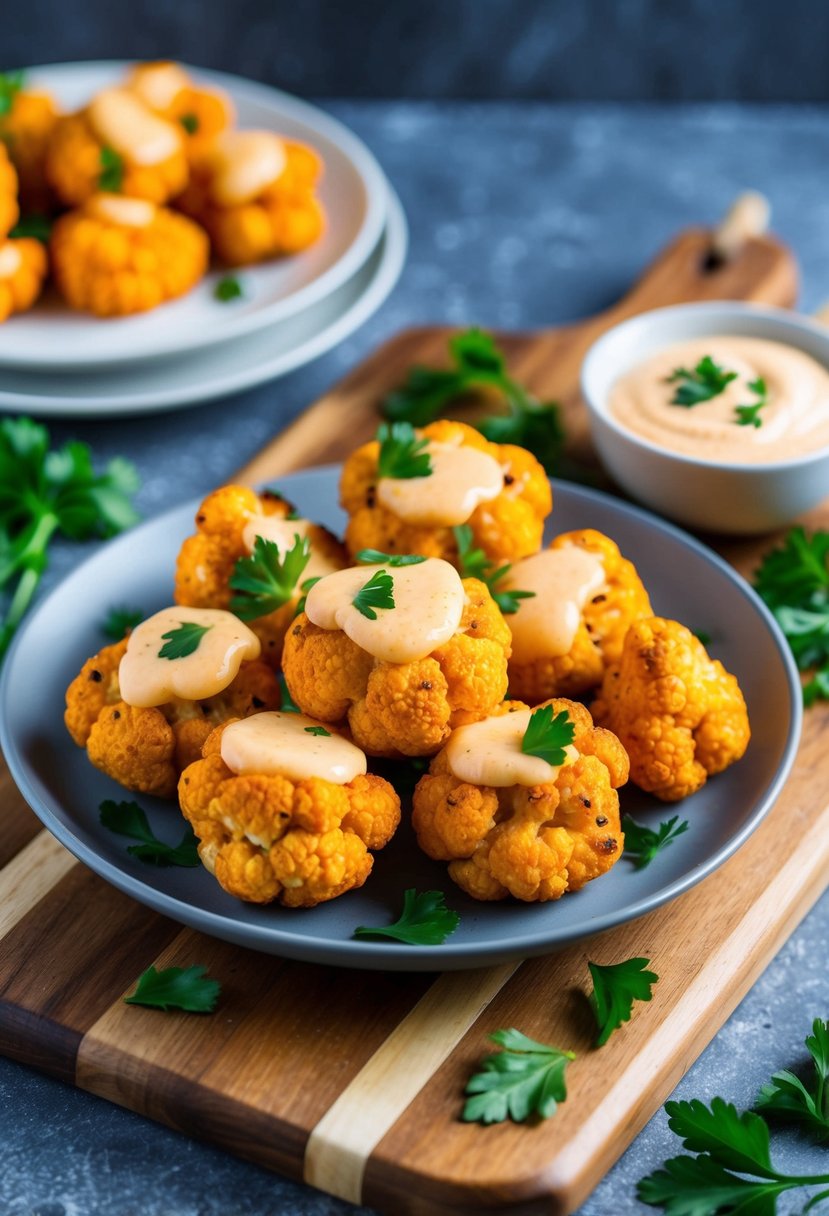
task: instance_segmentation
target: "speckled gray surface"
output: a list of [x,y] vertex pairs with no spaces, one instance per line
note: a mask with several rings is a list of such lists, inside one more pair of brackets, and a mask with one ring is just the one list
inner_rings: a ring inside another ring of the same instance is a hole
[[[283,424],[384,338],[403,325],[434,319],[530,328],[587,313],[609,302],[679,225],[715,218],[743,186],[763,188],[773,200],[776,230],[794,244],[803,265],[803,305],[811,309],[829,297],[829,204],[824,183],[829,110],[724,106],[673,109],[642,107],[332,103],[330,108],[358,131],[375,151],[401,194],[411,224],[411,255],[399,287],[381,313],[343,347],[284,380],[202,410],[153,419],[53,427],[56,436],[76,435],[93,443],[100,456],[127,453],[138,463],[144,482],[139,504],[147,515],[222,481]],[[8,1062],[0,1060],[0,1216],[321,1216],[358,1210],[289,1183]],[[709,1098],[717,1092],[745,1106],[773,1070],[798,1064],[811,1019],[829,1014],[829,896],[814,910],[679,1086],[680,1095]],[[636,1180],[678,1149],[659,1112],[581,1210],[581,1216],[647,1212],[634,1198]],[[826,1154],[785,1135],[779,1138],[781,1163],[806,1171],[826,1162]],[[65,546],[55,554],[47,586],[78,561],[79,549]],[[802,1203],[782,1201],[780,1212],[800,1211]]]

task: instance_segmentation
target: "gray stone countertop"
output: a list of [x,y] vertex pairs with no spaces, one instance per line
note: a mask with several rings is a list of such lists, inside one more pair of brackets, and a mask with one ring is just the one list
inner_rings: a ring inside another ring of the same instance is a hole
[[[401,196],[411,228],[411,252],[400,283],[382,311],[341,347],[282,380],[215,404],[151,418],[52,426],[56,440],[72,435],[92,443],[98,456],[129,455],[144,479],[138,503],[146,516],[217,486],[289,420],[384,339],[405,325],[436,321],[521,328],[562,322],[595,311],[617,296],[680,226],[716,220],[740,189],[756,187],[771,196],[776,231],[793,245],[802,265],[804,309],[815,309],[829,297],[829,197],[826,174],[829,110],[816,108],[722,105],[683,107],[511,104],[331,103],[327,105],[372,147]],[[0,1060],[0,1216],[327,1216],[359,1210],[289,1182],[5,1060]],[[745,1107],[772,1072],[803,1061],[803,1040],[815,1017],[829,1015],[829,897],[823,898],[683,1080],[676,1094],[708,1100],[717,1093]],[[635,1198],[635,1182],[680,1149],[660,1110],[584,1205],[579,1216],[648,1212]],[[782,1166],[804,1173],[826,1166],[826,1152],[784,1133],[774,1139]],[[84,556],[77,547],[58,546],[44,585],[49,587]],[[781,1212],[801,1211],[800,1197],[781,1200]]]

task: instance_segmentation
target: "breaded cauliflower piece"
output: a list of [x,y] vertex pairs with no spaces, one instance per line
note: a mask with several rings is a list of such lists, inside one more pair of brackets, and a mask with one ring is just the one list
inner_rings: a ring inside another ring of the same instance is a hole
[[575,545],[601,557],[606,575],[606,588],[586,603],[571,649],[565,656],[539,658],[531,663],[518,663],[513,656],[509,666],[509,685],[511,694],[534,705],[553,696],[578,696],[599,686],[608,665],[618,661],[626,633],[633,622],[651,615],[652,611],[647,592],[632,562],[624,558],[614,541],[594,529],[583,529],[558,535],[548,546],[553,551]]
[[220,756],[221,736],[226,723],[216,728],[204,743],[203,756],[184,770],[178,786],[181,809],[199,838],[200,859],[225,890],[239,899],[260,903],[278,901],[286,907],[312,907],[362,885],[373,868],[372,851],[382,848],[392,838],[400,819],[400,800],[391,785],[382,778],[367,773],[342,786],[316,777],[294,781],[280,775],[235,775]]
[[[624,839],[620,824],[618,789],[628,778],[628,759],[618,739],[608,731],[594,727],[590,714],[582,705],[562,698],[549,701],[555,713],[566,711],[575,727],[574,742],[579,758],[559,770],[554,784],[497,788],[467,784],[452,773],[445,748],[433,759],[428,773],[419,780],[414,793],[412,822],[421,848],[432,859],[449,861],[449,876],[471,897],[487,902],[512,897],[529,902],[555,900],[607,872],[622,854]],[[496,716],[529,708],[514,700],[497,707]]]
[[24,211],[43,213],[50,210],[52,198],[45,176],[45,162],[49,140],[58,116],[58,112],[53,98],[45,92],[22,89],[13,92],[8,110],[0,117],[0,139],[7,149],[19,177],[20,199]]
[[128,639],[105,647],[88,660],[67,689],[64,721],[76,745],[86,748],[90,762],[126,788],[165,798],[174,796],[180,772],[200,754],[203,743],[217,724],[281,705],[281,690],[273,670],[260,660],[243,663],[235,680],[221,694],[198,702],[177,699],[157,708],[137,708],[122,701],[118,677],[119,665],[127,646]]
[[[504,470],[504,489],[495,499],[480,504],[467,521],[472,533],[472,546],[481,549],[494,563],[511,562],[536,552],[542,541],[544,520],[553,507],[550,484],[542,466],[530,452],[513,445],[500,445],[489,442],[474,428],[459,422],[440,420],[418,430],[418,435],[434,442],[474,447],[495,459]],[[345,535],[346,547],[353,556],[364,548],[389,553],[413,553],[442,558],[458,566],[458,548],[453,528],[407,524],[377,501],[379,442],[374,440],[357,449],[345,462],[340,483],[340,501],[349,517]]]
[[[262,515],[286,520],[295,512],[292,504],[273,491],[266,490],[259,494],[245,486],[227,485],[214,491],[203,501],[196,515],[197,532],[185,540],[177,558],[174,600],[179,605],[227,609],[234,594],[229,582],[238,559],[250,553],[243,540],[244,531],[254,517]],[[301,593],[299,588],[282,607],[264,616],[247,621],[260,640],[264,659],[279,666],[285,635],[293,620]],[[344,548],[332,533],[320,525],[312,524],[307,527],[307,536],[315,553],[334,569],[344,568],[349,564]],[[303,572],[299,584],[308,576]]]
[[27,311],[39,298],[48,269],[48,261],[46,251],[42,243],[34,238],[22,237],[0,240],[0,322],[5,321],[11,314]]
[[201,155],[219,133],[229,127],[234,119],[234,107],[228,95],[218,88],[198,87],[181,64],[169,61],[154,61],[137,64],[127,77],[127,87],[134,91],[149,108],[166,119],[179,125],[184,133],[186,151],[189,158]]
[[654,617],[633,623],[626,636],[619,661],[608,667],[600,693],[591,709],[596,720],[617,734],[630,756],[632,781],[644,790],[665,801],[677,801],[701,789],[709,776],[720,772],[743,756],[751,736],[745,700],[735,677],[727,672],[719,661],[711,660],[701,642],[684,626],[675,621]]
[[378,661],[339,630],[321,629],[301,613],[286,635],[282,667],[290,694],[303,713],[330,724],[347,721],[355,743],[371,756],[427,756],[436,752],[454,727],[483,718],[502,700],[507,688],[506,665],[509,652],[509,631],[485,584],[475,579],[464,579],[463,585],[467,598],[459,628],[447,643],[417,661],[399,664]]
[[20,214],[18,202],[18,175],[15,167],[4,144],[0,141],[0,238],[5,238],[16,224]]

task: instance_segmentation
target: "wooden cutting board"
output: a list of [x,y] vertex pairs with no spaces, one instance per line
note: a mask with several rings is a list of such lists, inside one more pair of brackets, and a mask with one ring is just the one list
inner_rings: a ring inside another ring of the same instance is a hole
[[[581,1202],[666,1096],[829,882],[829,761],[823,736],[829,712],[811,710],[797,765],[776,808],[743,849],[714,875],[671,905],[590,943],[589,956],[604,963],[647,954],[661,978],[654,1001],[600,1051],[592,1051],[585,999],[585,946],[514,966],[439,975],[349,972],[256,955],[186,930],[146,910],[93,876],[48,835],[22,801],[4,767],[0,775],[0,1052],[329,1193],[399,1216],[498,1210],[517,1214],[570,1212]],[[503,338],[514,374],[540,395],[561,400],[576,447],[585,450],[586,438],[576,384],[586,346],[611,322],[646,308],[689,299],[731,297],[791,305],[797,278],[792,256],[773,239],[752,240],[725,265],[709,267],[710,233],[687,232],[660,256],[629,295],[608,313],[565,329]],[[265,481],[304,465],[337,460],[376,427],[376,403],[412,362],[444,359],[446,329],[402,333],[338,385],[240,473],[246,480]],[[494,1028],[510,1026],[580,1053],[568,1072],[569,1096],[554,1118],[536,1126],[479,1127],[458,1122],[463,1086]],[[213,1016],[162,1013],[124,1005],[121,998],[145,967],[204,963],[223,986],[221,1003]],[[744,571],[755,563],[766,542],[744,542],[728,552]]]

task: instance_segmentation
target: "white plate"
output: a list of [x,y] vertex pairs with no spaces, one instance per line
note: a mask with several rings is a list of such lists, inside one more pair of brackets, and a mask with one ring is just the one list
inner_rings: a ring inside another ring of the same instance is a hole
[[[214,286],[226,271],[213,271],[187,296],[145,314],[104,320],[70,310],[51,289],[31,312],[14,317],[0,328],[0,367],[73,370],[150,359],[223,343],[282,321],[328,296],[357,272],[377,245],[385,220],[387,189],[385,176],[366,146],[337,121],[312,106],[279,91],[221,73],[190,69],[198,81],[223,88],[235,102],[239,126],[271,129],[314,146],[326,164],[319,193],[329,219],[323,237],[305,253],[238,271],[247,295],[231,308],[213,299]],[[50,90],[66,110],[79,107],[99,89],[123,78],[130,64],[122,61],[67,64],[33,68],[26,75],[32,86]]]
[[194,355],[99,373],[58,374],[3,371],[0,392],[0,408],[37,416],[96,417],[126,416],[196,405],[249,388],[298,368],[342,342],[380,307],[398,280],[405,260],[408,238],[405,217],[398,197],[389,190],[386,228],[375,251],[354,277],[319,303],[269,329]]

